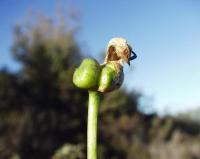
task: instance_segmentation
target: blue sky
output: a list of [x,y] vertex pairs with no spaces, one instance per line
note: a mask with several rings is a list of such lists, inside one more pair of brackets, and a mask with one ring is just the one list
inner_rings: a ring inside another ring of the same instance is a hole
[[[125,37],[133,47],[138,56],[130,69],[127,65],[125,71],[126,75],[124,86],[131,91],[133,88],[142,92],[148,96],[153,96],[154,102],[154,107],[158,113],[163,114],[164,112],[175,113],[182,111],[186,111],[194,108],[200,106],[200,1],[196,0],[167,0],[169,1],[157,0],[152,1],[144,0],[112,0],[108,1],[104,0],[100,1],[84,0],[77,0],[73,1],[61,1],[64,7],[75,6],[80,10],[81,18],[80,41],[82,42],[83,50],[89,55],[98,58],[101,51],[105,49],[107,42],[113,37]],[[9,50],[12,43],[12,26],[25,15],[29,9],[42,11],[48,15],[53,16],[55,13],[57,1],[37,0],[31,1],[19,0],[2,0],[0,3],[0,23],[0,67],[6,66],[11,70],[15,70],[19,67],[13,60]]]

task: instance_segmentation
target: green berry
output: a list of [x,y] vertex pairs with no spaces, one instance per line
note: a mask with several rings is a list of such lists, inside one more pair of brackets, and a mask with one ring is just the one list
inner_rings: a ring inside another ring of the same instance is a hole
[[98,87],[98,83],[100,74],[101,68],[98,62],[94,59],[86,58],[88,59],[84,59],[79,67],[79,68],[76,69],[73,76],[73,82],[77,87],[85,89],[93,89]]
[[122,66],[116,62],[108,62],[108,63],[102,66],[101,76],[100,77],[99,82],[99,86],[98,91],[103,92],[109,92],[119,88],[122,84],[124,79],[124,75]]

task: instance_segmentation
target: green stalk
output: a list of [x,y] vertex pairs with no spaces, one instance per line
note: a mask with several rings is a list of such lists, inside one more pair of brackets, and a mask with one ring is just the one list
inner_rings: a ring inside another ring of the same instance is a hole
[[100,93],[96,91],[89,91],[89,95],[88,110],[88,117],[87,134],[87,159],[97,159],[97,122],[98,112],[100,101]]
[[[87,159],[97,159],[97,120],[100,98],[100,94],[106,92],[110,92],[115,90],[119,88],[122,84],[124,78],[123,69],[123,62],[127,62],[130,66],[130,61],[134,59],[136,55],[132,50],[132,49],[125,39],[121,38],[114,38],[109,41],[107,54],[103,64],[101,65],[94,59],[88,58],[84,59],[79,67],[75,71],[73,75],[73,82],[77,87],[88,90],[96,90],[94,91],[89,91],[88,115],[87,138]],[[131,56],[132,53],[135,56]]]

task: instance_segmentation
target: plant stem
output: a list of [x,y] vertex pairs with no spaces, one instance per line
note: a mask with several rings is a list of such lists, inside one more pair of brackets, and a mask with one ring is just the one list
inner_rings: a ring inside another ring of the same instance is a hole
[[97,157],[97,120],[98,112],[100,101],[100,93],[96,91],[89,91],[89,95],[88,110],[88,117],[87,134],[87,159],[96,159]]

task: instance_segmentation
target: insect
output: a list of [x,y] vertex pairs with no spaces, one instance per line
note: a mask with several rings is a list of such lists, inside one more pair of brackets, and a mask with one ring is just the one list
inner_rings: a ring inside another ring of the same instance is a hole
[[129,48],[132,55],[133,53],[133,56],[129,57],[129,61],[131,61],[137,58],[137,56],[135,52],[133,51],[131,46],[129,46]]

